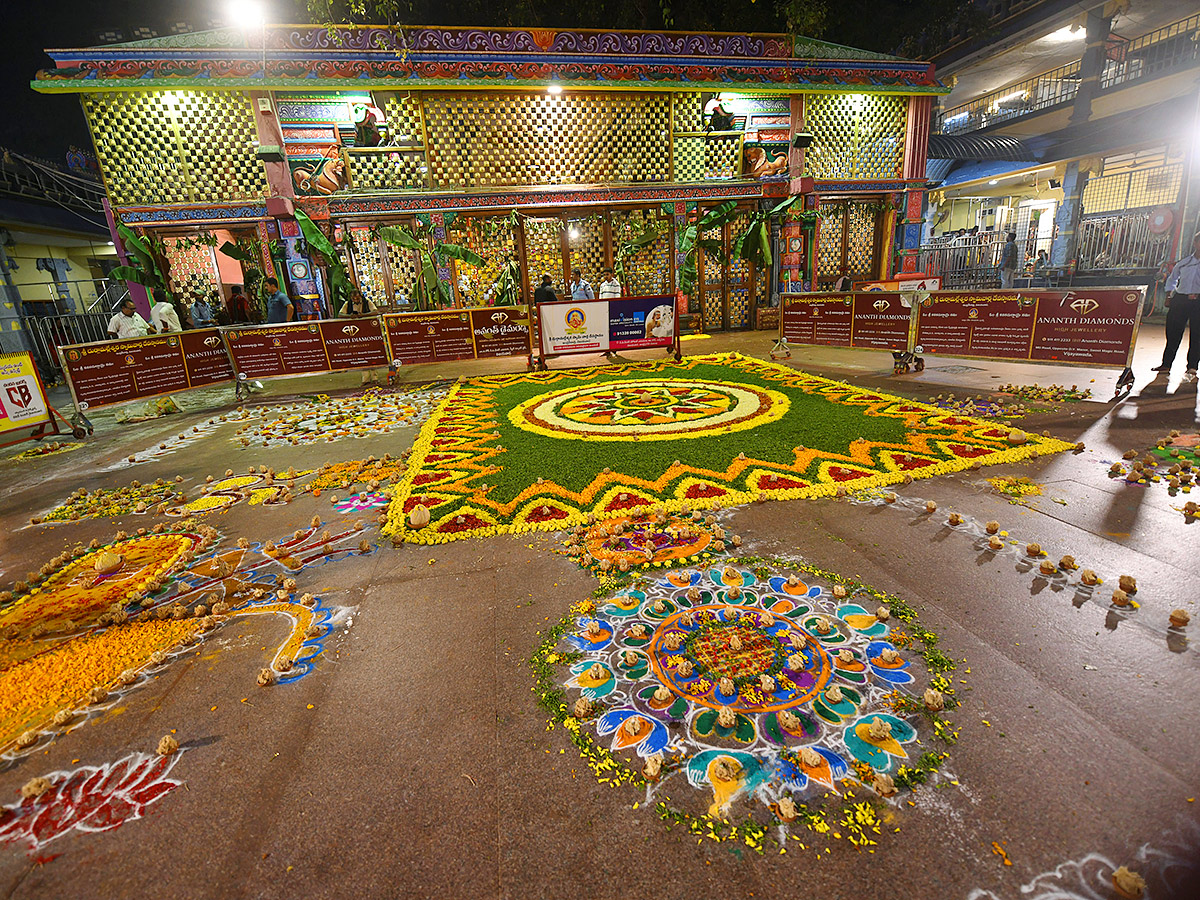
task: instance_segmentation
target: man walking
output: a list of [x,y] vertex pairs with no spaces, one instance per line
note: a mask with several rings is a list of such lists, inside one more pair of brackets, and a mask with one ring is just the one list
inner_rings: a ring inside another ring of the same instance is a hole
[[1017,236],[1015,232],[1009,232],[1005,243],[1002,249],[999,267],[1001,289],[1009,289],[1013,287],[1013,281],[1018,265],[1018,249],[1016,243]]
[[572,281],[569,286],[572,300],[591,300],[595,299],[595,294],[593,288],[587,281],[583,280],[581,270],[577,268],[572,270]]
[[1200,360],[1200,337],[1196,334],[1200,326],[1200,231],[1192,239],[1193,254],[1178,261],[1172,271],[1165,285],[1169,307],[1166,319],[1166,342],[1162,364],[1152,371],[1169,372],[1186,328],[1190,327],[1186,375],[1195,378]]
[[272,276],[265,280],[266,287],[270,294],[267,301],[267,324],[281,324],[292,320],[294,315],[294,308],[288,296],[279,288],[279,284],[276,278]]

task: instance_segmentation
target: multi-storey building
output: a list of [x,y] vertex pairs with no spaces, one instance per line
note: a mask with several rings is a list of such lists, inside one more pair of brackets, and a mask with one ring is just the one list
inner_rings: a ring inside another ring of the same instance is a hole
[[[937,108],[929,150],[930,191],[921,266],[944,276],[948,285],[987,286],[998,284],[995,266],[1005,231],[1015,231],[1026,256],[1029,276],[1064,283],[1154,284],[1200,224],[1200,14],[1187,2],[1069,4],[1050,0],[1005,0],[988,5],[993,20],[980,38],[957,37],[937,56],[939,75],[953,87]],[[979,228],[976,236],[956,236],[957,231]]]
[[[709,34],[505,29],[270,26],[247,32],[230,28],[77,50],[50,50],[55,65],[37,74],[35,90],[79,94],[115,218],[163,238],[177,290],[228,289],[261,273],[276,273],[318,304],[328,291],[294,217],[301,209],[323,228],[364,293],[379,307],[403,307],[412,300],[419,271],[430,257],[459,304],[487,303],[503,268],[516,261],[525,299],[545,272],[560,289],[575,266],[591,276],[621,260],[628,294],[671,294],[677,288],[690,226],[708,211],[732,200],[738,212],[703,236],[691,311],[709,329],[753,327],[756,307],[770,304],[774,287],[797,288],[832,282],[842,271],[869,280],[915,268],[925,182],[925,149],[933,98],[944,91],[931,65],[778,34]],[[795,193],[805,197],[789,209],[773,271],[731,253],[756,213]],[[406,250],[379,237],[381,224],[401,225],[424,244]],[[446,244],[466,245],[487,260],[483,267],[466,265],[439,250]]]

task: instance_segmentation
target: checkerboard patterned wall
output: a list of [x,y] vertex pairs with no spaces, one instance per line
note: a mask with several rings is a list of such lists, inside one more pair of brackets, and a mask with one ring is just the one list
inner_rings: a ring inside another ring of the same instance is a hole
[[380,240],[366,227],[353,227],[347,229],[353,261],[353,269],[357,285],[365,297],[377,306],[388,306],[391,300],[387,290],[380,251]]
[[260,199],[268,194],[264,165],[256,158],[257,136],[249,95],[235,91],[150,91],[85,94],[82,103],[96,143],[97,153],[110,195],[116,205],[232,202]]
[[606,265],[605,258],[604,223],[602,218],[595,217],[584,219],[571,219],[567,220],[568,236],[568,264],[571,269],[578,268],[582,271],[584,279],[589,282],[597,293],[602,268]]
[[665,94],[613,95],[599,93],[561,94],[505,92],[471,94],[457,93],[425,93],[423,103],[431,178],[434,189],[483,189],[506,186],[666,182],[669,175],[668,133],[670,98]]
[[657,208],[650,209],[614,210],[611,214],[614,254],[619,245],[642,233],[647,225],[659,231],[659,237],[624,259],[623,286],[628,295],[652,295],[673,293],[673,287],[670,283],[671,217],[663,213]]
[[814,144],[805,152],[805,175],[820,179],[847,179],[856,180],[900,178],[905,137],[908,98],[902,96],[853,94],[807,94],[805,102],[805,125],[815,136]]
[[508,217],[460,216],[456,217],[449,228],[449,241],[471,250],[480,255],[487,263],[481,268],[457,260],[453,262],[460,299],[467,305],[482,305],[489,291],[495,285],[508,261],[516,257],[514,229]]
[[200,292],[208,299],[209,292],[215,289],[220,279],[211,247],[201,245],[186,245],[178,239],[166,238],[164,242],[170,264],[170,281],[172,290],[186,306],[194,300],[193,293]]

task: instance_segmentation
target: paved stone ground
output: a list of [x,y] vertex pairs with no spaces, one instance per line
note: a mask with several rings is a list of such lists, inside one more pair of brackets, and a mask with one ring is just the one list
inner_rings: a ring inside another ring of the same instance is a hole
[[[547,732],[527,661],[543,630],[595,583],[551,548],[552,536],[500,537],[425,548],[390,548],[301,573],[299,586],[356,609],[351,626],[339,628],[311,674],[295,683],[262,690],[253,680],[285,633],[284,622],[263,617],[233,621],[106,713],[0,770],[0,803],[17,803],[21,785],[37,774],[114,761],[176,729],[185,750],[170,775],[183,783],[135,820],[101,834],[75,831],[39,847],[0,845],[0,891],[13,897],[737,897],[1108,898],[1105,866],[1125,864],[1151,875],[1150,897],[1199,897],[1200,817],[1191,798],[1200,795],[1200,674],[1195,645],[1167,631],[1166,613],[1176,606],[1196,610],[1197,528],[1169,506],[1166,491],[1109,481],[1105,463],[1174,429],[1196,430],[1196,385],[1145,377],[1159,346],[1150,335],[1139,353],[1139,389],[1124,403],[1072,403],[1019,424],[1088,444],[1085,452],[913,483],[894,507],[823,500],[756,504],[731,514],[750,554],[791,554],[909,599],[957,660],[966,706],[952,715],[962,731],[944,778],[892,809],[873,853],[837,841],[759,858],[664,827],[638,789],[598,785],[560,728]],[[223,429],[163,459],[123,468],[120,460],[211,416],[226,393],[215,389],[199,399],[183,397],[184,415],[125,427],[102,415],[86,449],[29,463],[0,462],[0,585],[5,587],[71,543],[146,523],[142,518],[33,528],[27,520],[74,490],[184,474],[188,479],[265,462],[278,469],[396,451],[411,444],[415,430],[333,444],[242,450]],[[976,394],[1002,382],[1085,383],[1106,401],[1114,373],[938,359],[923,374],[891,378],[883,354],[805,350],[791,364],[919,399],[948,389]],[[1102,601],[1047,582],[1014,552],[988,553],[967,530],[944,524],[951,509],[978,523],[995,517],[1021,541],[1039,541],[1054,559],[1065,553],[1109,576],[1136,575],[1142,609],[1121,618]],[[305,496],[280,509],[240,506],[206,520],[227,535],[268,539],[330,514],[328,501]],[[998,473],[1030,475],[1046,493],[1016,507],[981,483]],[[753,333],[685,343],[685,353],[735,349],[764,356],[771,342]],[[318,389],[313,379],[271,383],[257,404]],[[454,373],[431,366],[408,377],[427,381]],[[319,389],[349,389],[358,379],[341,375]],[[991,844],[998,841],[1013,864],[1006,866]],[[692,788],[669,786],[681,802]]]

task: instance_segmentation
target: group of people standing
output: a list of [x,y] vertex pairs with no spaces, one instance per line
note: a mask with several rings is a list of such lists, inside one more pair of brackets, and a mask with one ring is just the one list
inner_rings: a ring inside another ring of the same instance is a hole
[[[110,320],[106,330],[109,337],[119,339],[138,337],[234,324],[251,324],[260,321],[240,285],[234,285],[227,304],[221,304],[215,292],[209,297],[196,291],[191,305],[186,305],[178,298],[157,287],[153,290],[149,322],[138,312],[132,298],[126,297]],[[280,290],[276,278],[267,278],[266,284],[279,321],[289,321],[296,317],[296,303]],[[286,309],[279,309],[279,296],[282,296]],[[268,322],[274,320],[269,309]]]
[[[575,267],[571,272],[572,277],[563,292],[562,299],[577,301],[597,299],[597,294],[591,283],[586,280],[581,269]],[[603,279],[599,285],[599,299],[615,299],[623,296],[624,291],[612,268],[606,266],[602,271]],[[540,285],[534,290],[534,305],[557,301],[560,297],[553,287],[553,278],[548,274],[543,274]]]

